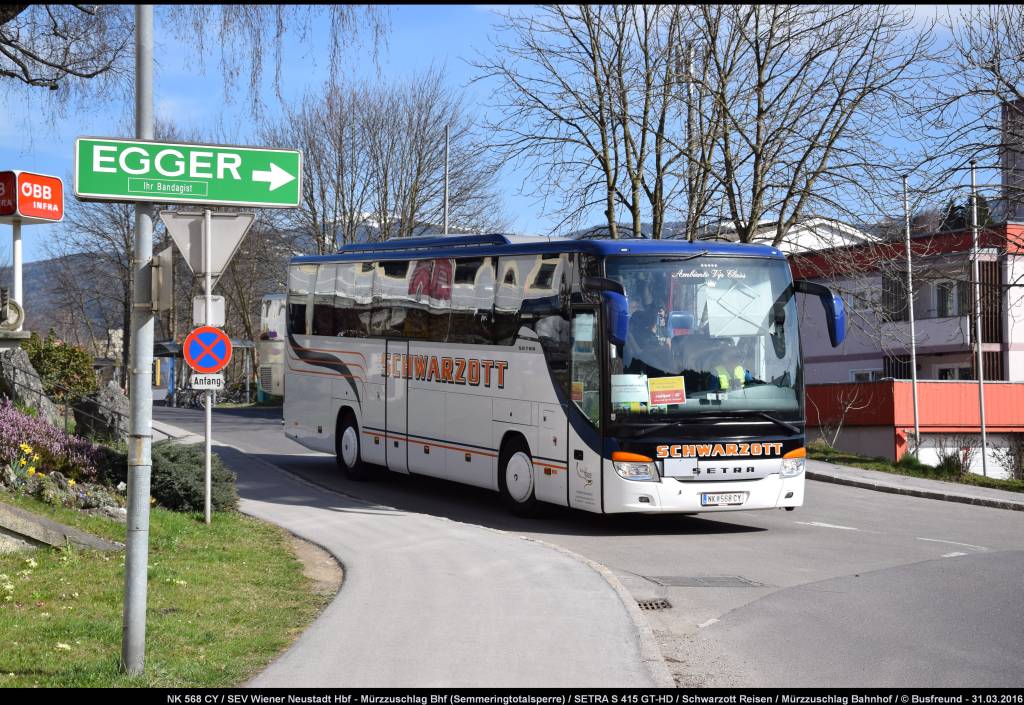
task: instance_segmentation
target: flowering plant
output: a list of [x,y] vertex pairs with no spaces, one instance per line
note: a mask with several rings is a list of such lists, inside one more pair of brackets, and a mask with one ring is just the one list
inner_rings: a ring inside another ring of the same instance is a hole
[[57,471],[70,478],[80,480],[91,480],[97,476],[103,453],[102,449],[86,440],[71,435],[39,418],[33,417],[20,411],[8,400],[0,399],[0,464],[4,464],[15,474],[21,473],[26,477],[30,467],[35,469],[32,474]]

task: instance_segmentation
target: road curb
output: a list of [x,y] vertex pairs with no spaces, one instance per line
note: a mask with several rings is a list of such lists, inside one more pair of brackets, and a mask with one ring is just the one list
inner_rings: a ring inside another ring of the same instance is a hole
[[648,622],[637,605],[636,600],[608,567],[562,546],[539,539],[521,536],[520,539],[536,543],[566,555],[586,565],[599,574],[618,595],[638,633],[642,660],[658,688],[678,688]]
[[[609,568],[569,549],[543,540],[518,535],[518,539],[535,543],[558,552],[584,564],[601,576],[616,593],[635,628],[639,642],[641,659],[658,688],[673,688],[677,686],[647,620],[643,616],[634,598]],[[251,457],[246,451],[228,443],[216,443],[243,454],[253,462],[258,462],[302,484],[371,506],[386,506],[357,497],[309,480],[266,460]],[[502,534],[508,537],[517,537],[516,533],[484,526],[472,525],[478,528]],[[164,427],[185,437],[191,435],[185,430],[170,424],[162,423]],[[324,547],[319,546],[335,558],[344,571],[349,570],[342,559]],[[434,517],[443,521],[453,521],[442,517]]]
[[1019,502],[959,494],[948,493],[936,490],[928,490],[874,482],[809,470],[805,470],[808,479],[888,493],[989,507],[994,508],[1018,511],[1024,511],[1024,500]]

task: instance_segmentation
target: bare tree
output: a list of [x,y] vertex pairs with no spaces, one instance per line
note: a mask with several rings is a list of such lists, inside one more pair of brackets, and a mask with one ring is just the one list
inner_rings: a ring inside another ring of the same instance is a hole
[[445,128],[449,127],[449,219],[457,232],[501,229],[504,224],[495,186],[497,167],[475,139],[472,120],[461,97],[445,87],[441,70],[431,69],[407,82],[389,87],[375,94],[368,103],[363,135],[368,155],[371,211],[382,238],[410,236],[437,228],[443,219]]
[[[475,61],[481,79],[495,79],[498,86],[491,97],[502,116],[489,125],[497,137],[493,142],[506,162],[529,167],[523,187],[543,200],[556,199],[555,210],[563,217],[559,226],[575,226],[599,208],[611,237],[618,237],[620,210],[628,214],[632,233],[640,233],[645,214],[654,220],[654,237],[660,237],[666,209],[678,187],[679,164],[685,161],[686,148],[676,129],[681,121],[677,96],[679,86],[681,14],[676,6],[621,6],[558,5],[504,14],[500,29],[512,39],[495,43],[492,55]],[[525,188],[527,179],[538,185]]]
[[[41,88],[50,90],[57,100],[43,100],[42,107],[60,111],[76,100],[101,96],[108,101],[114,89],[129,91],[134,47],[134,11],[130,5],[0,5],[0,78],[9,91],[32,97]],[[330,73],[337,73],[344,48],[369,40],[374,58],[386,38],[387,10],[374,6],[344,5],[250,5],[174,5],[158,8],[156,21],[176,31],[178,38],[196,50],[196,59],[201,65],[208,50],[216,46],[219,67],[224,77],[224,96],[229,100],[240,73],[247,73],[249,98],[255,112],[262,110],[261,87],[268,55],[272,56],[274,90],[280,98],[281,68],[286,31],[293,31],[304,45],[314,25],[330,26],[328,54]]]
[[495,185],[496,167],[475,141],[473,125],[460,97],[444,87],[441,72],[432,70],[400,85],[362,85],[344,88],[329,83],[323,91],[311,95],[262,133],[265,140],[303,149],[303,188],[301,208],[276,214],[272,220],[279,230],[292,234],[294,247],[300,251],[331,252],[342,244],[372,237],[403,237],[434,229],[443,220],[444,152],[445,126],[450,126],[450,175],[449,212],[454,231],[497,229],[503,225]]
[[297,210],[277,213],[272,219],[283,229],[299,231],[311,240],[318,254],[333,251],[339,243],[354,242],[367,217],[370,179],[363,124],[368,98],[366,88],[343,89],[329,84],[325,92],[308,95],[297,107],[288,109],[276,124],[262,128],[261,137],[268,144],[289,145],[303,151],[302,206]]
[[929,52],[929,32],[912,30],[912,12],[892,6],[774,5],[702,5],[689,15],[706,39],[708,68],[704,88],[722,112],[723,124],[716,143],[716,178],[725,203],[724,213],[741,242],[753,241],[763,220],[774,221],[770,240],[777,246],[791,227],[809,214],[849,215],[851,203],[897,172],[885,168],[899,166],[884,141],[915,94],[913,82]]
[[[135,220],[133,206],[122,204],[69,201],[60,233],[50,244],[51,254],[64,260],[59,283],[62,296],[74,303],[64,309],[70,319],[66,321],[69,331],[93,326],[96,318],[89,314],[99,312],[109,327],[101,332],[108,350],[112,342],[107,334],[109,330],[123,329],[121,357],[122,370],[120,382],[124,386],[128,364],[133,275],[132,258]],[[94,328],[91,332],[93,349],[100,344]],[[75,253],[86,256],[71,258]]]
[[0,77],[33,88],[43,88],[66,94],[87,80],[99,77],[112,77],[128,72],[133,44],[133,20],[131,6],[109,5],[26,5],[0,5]]

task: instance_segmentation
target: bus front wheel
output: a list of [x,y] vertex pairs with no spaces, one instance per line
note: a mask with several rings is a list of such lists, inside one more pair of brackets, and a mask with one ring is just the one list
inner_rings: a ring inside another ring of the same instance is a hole
[[538,510],[538,503],[535,493],[532,458],[526,445],[521,439],[515,439],[505,445],[500,456],[499,471],[499,488],[505,503],[514,514],[521,516],[534,516]]
[[351,414],[346,414],[339,420],[335,440],[337,464],[349,479],[360,481],[368,478],[369,470],[361,458],[360,437],[358,425],[354,418]]

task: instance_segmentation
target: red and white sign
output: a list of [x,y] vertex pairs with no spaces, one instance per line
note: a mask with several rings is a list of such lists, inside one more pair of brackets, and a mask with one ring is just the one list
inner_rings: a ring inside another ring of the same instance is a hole
[[27,224],[34,223],[57,222],[63,219],[63,185],[61,179],[56,177],[20,171],[0,172],[0,222],[9,222],[17,220]]
[[224,369],[230,361],[232,352],[232,346],[229,338],[225,332],[212,326],[202,326],[195,329],[186,337],[182,347],[183,356],[188,365],[195,371],[204,374],[214,374]]

